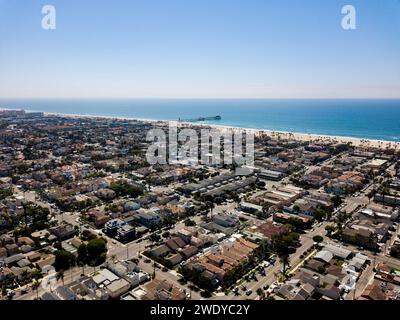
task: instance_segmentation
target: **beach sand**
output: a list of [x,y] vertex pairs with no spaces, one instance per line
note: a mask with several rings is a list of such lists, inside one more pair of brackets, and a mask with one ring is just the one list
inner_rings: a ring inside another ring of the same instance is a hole
[[400,150],[400,142],[388,141],[382,140],[364,139],[351,137],[333,136],[322,135],[291,132],[266,130],[267,129],[260,129],[236,127],[223,125],[201,123],[183,122],[161,120],[157,120],[137,118],[116,117],[110,116],[86,115],[78,115],[55,113],[45,113],[43,114],[50,116],[58,116],[78,119],[82,118],[101,119],[113,120],[132,121],[140,121],[146,123],[168,125],[170,122],[179,127],[198,127],[211,128],[219,130],[229,130],[233,131],[238,130],[244,130],[249,131],[256,135],[265,135],[276,139],[306,141],[316,143],[350,143],[354,146],[368,148],[391,149]]

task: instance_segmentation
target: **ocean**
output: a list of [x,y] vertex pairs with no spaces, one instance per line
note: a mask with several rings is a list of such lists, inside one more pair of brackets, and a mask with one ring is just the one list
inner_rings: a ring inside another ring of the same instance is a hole
[[79,115],[91,115],[134,118],[158,120],[169,120],[188,119],[220,115],[223,118],[219,121],[208,121],[204,123],[217,124],[238,127],[323,135],[393,141],[400,142],[400,100],[228,100],[148,99],[19,99],[0,99],[0,108],[17,108],[32,111],[42,111],[52,113],[61,113]]

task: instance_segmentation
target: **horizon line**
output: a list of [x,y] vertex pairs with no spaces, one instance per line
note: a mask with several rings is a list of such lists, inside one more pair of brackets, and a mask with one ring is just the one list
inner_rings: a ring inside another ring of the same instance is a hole
[[325,98],[308,97],[294,98],[274,98],[262,97],[246,98],[224,97],[111,97],[93,97],[87,96],[85,97],[0,97],[0,100],[40,100],[44,99],[49,100],[65,100],[69,99],[73,100],[84,99],[82,100],[90,99],[119,100],[117,99],[147,100],[363,100],[367,101],[380,100],[400,100],[400,96],[398,97],[378,97],[374,98],[356,97],[349,98],[345,97]]

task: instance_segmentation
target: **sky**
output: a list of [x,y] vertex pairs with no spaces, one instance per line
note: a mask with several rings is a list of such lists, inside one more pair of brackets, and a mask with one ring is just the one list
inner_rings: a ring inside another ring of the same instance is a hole
[[[0,98],[231,98],[312,99],[353,98],[357,99],[400,98],[400,0],[137,0],[0,0]],[[341,26],[343,5],[351,4],[356,8],[357,30],[344,30]],[[56,30],[42,30],[42,6],[52,4],[56,9]]]

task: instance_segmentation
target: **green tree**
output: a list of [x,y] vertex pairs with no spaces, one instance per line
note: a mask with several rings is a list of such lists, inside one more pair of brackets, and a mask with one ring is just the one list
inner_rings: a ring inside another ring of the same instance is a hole
[[314,215],[314,217],[317,221],[322,222],[327,216],[328,215],[326,211],[322,209],[317,209]]
[[184,222],[185,226],[196,226],[196,222],[190,219],[186,219]]
[[322,240],[324,240],[322,236],[318,235],[317,235],[313,237],[313,241],[317,243],[320,243],[324,241]]
[[157,242],[161,240],[161,238],[157,233],[153,233],[149,236],[149,240],[153,242]]
[[333,202],[335,207],[339,206],[342,202],[342,198],[341,200],[340,196],[336,195],[331,197],[331,201]]
[[333,232],[335,232],[336,229],[335,226],[331,225],[327,225],[325,228],[326,232],[327,230],[328,236],[331,236]]
[[105,261],[107,249],[106,242],[106,240],[102,238],[97,238],[89,241],[87,245],[87,251],[89,262],[93,265],[97,265]]
[[78,254],[77,261],[81,263],[86,263],[87,261],[87,255],[88,255],[87,251],[87,247],[85,243],[82,243],[78,248]]
[[265,297],[265,294],[263,290],[261,289],[263,288],[258,288],[256,292],[260,297],[262,299],[266,298]]
[[55,254],[55,261],[54,266],[57,271],[63,270],[67,270],[71,267],[76,265],[76,259],[74,255],[64,250],[58,250]]
[[279,255],[279,258],[283,266],[282,268],[282,272],[285,276],[287,269],[288,265],[289,267],[290,259],[289,254],[285,253]]
[[31,279],[33,279],[37,280],[41,278],[42,276],[42,274],[40,270],[38,269],[34,269],[30,274]]
[[117,195],[118,196],[130,196],[134,198],[144,194],[144,189],[138,186],[131,185],[124,181],[120,181],[120,182],[113,183],[110,185],[110,189],[112,189]]
[[291,253],[295,252],[295,246],[297,246],[299,241],[299,234],[295,233],[291,233],[289,234],[282,234],[274,236],[273,235],[272,241],[272,245],[274,250],[277,254],[280,260],[283,265],[283,269],[282,270],[285,275],[286,272],[286,268],[289,264],[290,259],[289,256]]
[[40,281],[36,280],[34,280],[31,286],[32,288],[36,293],[36,297],[37,301],[39,299],[38,290],[38,289],[40,285]]
[[169,238],[171,235],[172,234],[168,231],[165,231],[162,235],[163,238]]

